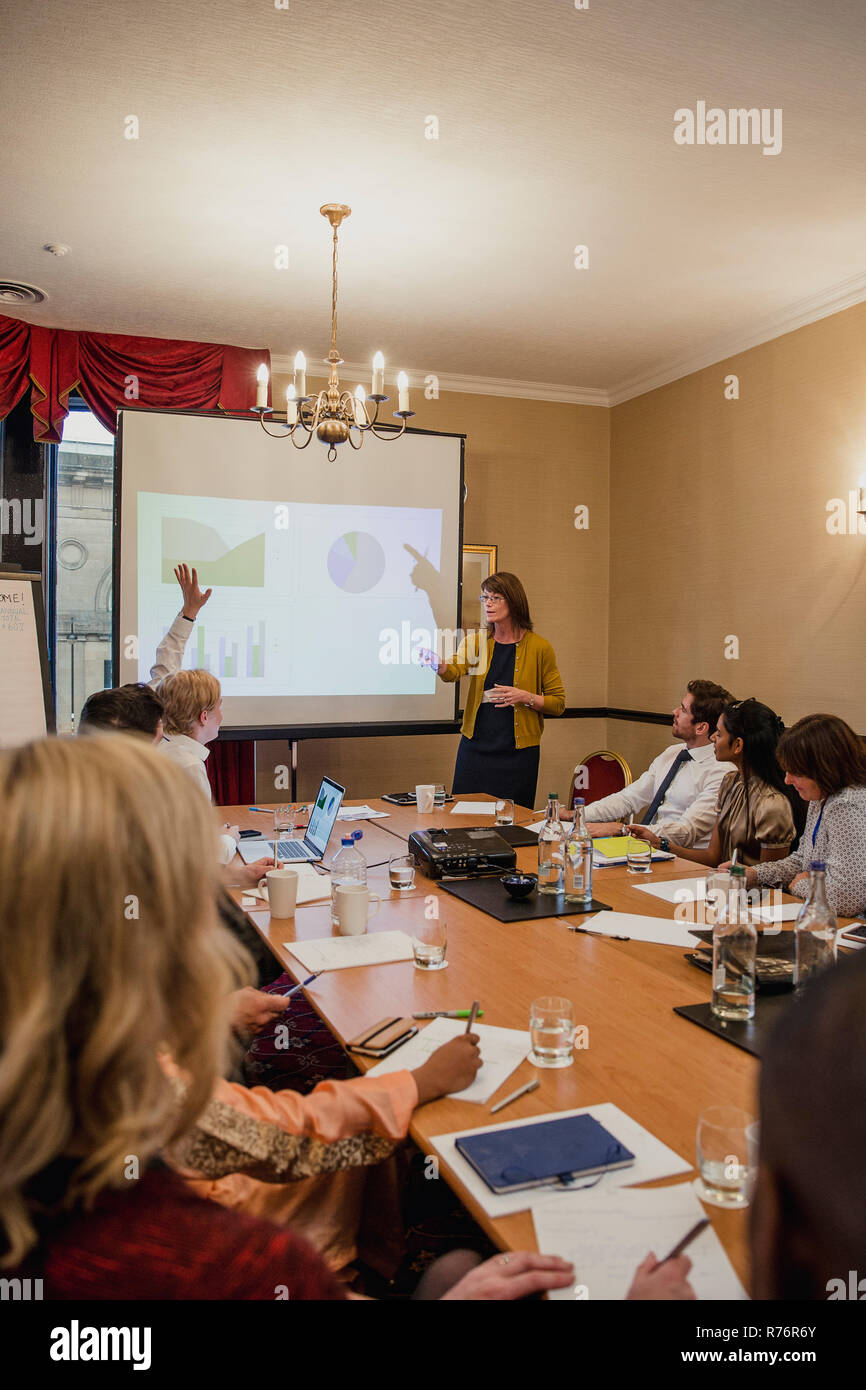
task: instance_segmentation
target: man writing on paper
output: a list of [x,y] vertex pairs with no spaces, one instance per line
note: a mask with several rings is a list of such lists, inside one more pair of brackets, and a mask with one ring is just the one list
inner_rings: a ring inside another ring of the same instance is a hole
[[689,682],[681,703],[673,712],[672,735],[685,746],[679,750],[673,745],[658,756],[643,775],[621,791],[586,806],[586,820],[592,836],[619,835],[623,822],[636,818],[642,812],[642,824],[649,824],[662,839],[661,846],[666,852],[669,839],[680,845],[701,849],[707,847],[716,819],[718,793],[723,777],[735,770],[732,764],[716,760],[711,738],[722,710],[733,698],[727,690],[710,681],[697,679]]

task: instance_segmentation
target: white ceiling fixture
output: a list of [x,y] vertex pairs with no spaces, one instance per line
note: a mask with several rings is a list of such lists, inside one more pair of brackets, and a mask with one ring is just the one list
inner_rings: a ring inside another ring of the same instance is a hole
[[370,433],[383,440],[395,440],[405,432],[407,420],[416,414],[409,407],[409,382],[404,370],[397,374],[398,410],[392,413],[401,421],[400,428],[386,427],[378,420],[379,406],[390,399],[384,391],[384,357],[380,350],[374,354],[372,368],[372,389],[369,398],[360,383],[353,393],[340,388],[338,367],[343,361],[337,345],[338,255],[338,232],[342,223],[352,212],[346,204],[328,203],[318,210],[328,219],[333,231],[332,257],[331,344],[327,359],[329,370],[328,387],[313,396],[306,394],[306,358],[301,350],[295,355],[293,384],[286,391],[285,429],[275,433],[266,426],[265,417],[282,418],[267,404],[268,370],[264,362],[259,368],[255,411],[259,413],[262,428],[272,437],[289,438],[297,449],[307,448],[314,436],[328,446],[328,460],[334,462],[339,445],[347,443],[355,450],[362,448],[365,436]]

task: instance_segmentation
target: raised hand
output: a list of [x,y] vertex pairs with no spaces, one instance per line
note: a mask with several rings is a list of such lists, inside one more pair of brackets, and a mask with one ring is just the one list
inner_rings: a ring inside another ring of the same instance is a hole
[[183,593],[183,613],[188,618],[194,620],[201,609],[206,603],[212,594],[212,588],[208,588],[203,594],[199,586],[197,572],[195,568],[190,569],[186,564],[180,564],[175,568],[174,573]]

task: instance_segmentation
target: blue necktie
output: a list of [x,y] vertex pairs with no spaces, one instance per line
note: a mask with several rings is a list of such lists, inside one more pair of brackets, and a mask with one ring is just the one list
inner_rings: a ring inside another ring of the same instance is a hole
[[642,824],[650,825],[665,797],[667,791],[682,766],[692,758],[688,749],[682,749],[671,765],[666,776],[658,788],[653,799],[642,820]]

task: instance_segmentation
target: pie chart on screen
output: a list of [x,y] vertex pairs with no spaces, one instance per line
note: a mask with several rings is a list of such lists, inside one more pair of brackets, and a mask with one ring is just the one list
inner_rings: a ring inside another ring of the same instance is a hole
[[352,531],[343,534],[332,544],[328,553],[327,564],[329,575],[336,586],[349,593],[363,593],[374,587],[382,579],[386,564],[384,550],[374,536],[362,531]]

